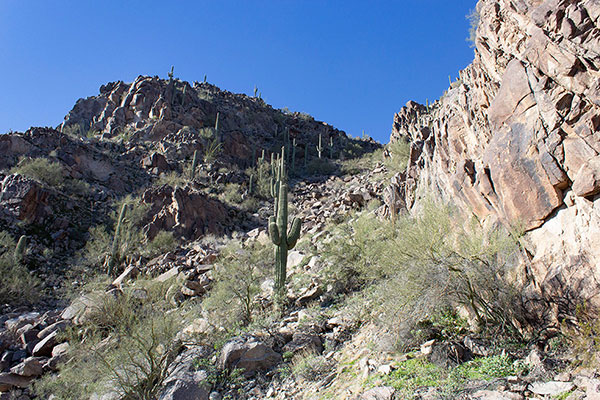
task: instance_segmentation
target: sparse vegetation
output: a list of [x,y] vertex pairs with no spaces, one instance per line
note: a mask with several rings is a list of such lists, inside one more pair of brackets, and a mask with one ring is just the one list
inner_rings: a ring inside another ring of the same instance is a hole
[[[103,268],[107,270],[109,260],[113,259],[113,273],[117,273],[119,265],[124,261],[126,257],[132,257],[136,255],[144,254],[146,250],[144,247],[146,240],[141,231],[141,224],[146,214],[148,206],[132,196],[127,196],[115,204],[115,208],[111,215],[111,226],[97,226],[90,228],[89,233],[90,236],[81,255],[84,270],[91,268],[92,271],[98,271]],[[119,222],[119,217],[124,204],[128,204],[127,210],[121,222],[119,230],[118,240],[115,241],[115,235]]]
[[165,298],[169,286],[173,283],[161,284],[141,281],[120,295],[106,294],[99,295],[81,329],[70,330],[69,338],[72,345],[68,359],[59,366],[60,375],[47,375],[36,386],[36,392],[42,396],[54,395],[58,400],[68,400],[78,398],[87,398],[94,393],[101,395],[111,393],[128,400],[153,400],[166,376],[168,368],[173,362],[179,350],[180,343],[175,338],[185,319],[182,314],[184,307],[176,311]]
[[470,25],[469,30],[469,35],[466,40],[470,43],[470,47],[475,47],[477,35],[477,29],[480,21],[480,17],[479,13],[476,9],[472,9],[466,16],[467,20],[468,20]]
[[26,176],[50,187],[61,188],[65,181],[64,173],[62,165],[60,163],[51,161],[45,158],[32,158],[22,157],[17,165],[10,172],[14,174],[17,173]]
[[26,252],[25,247],[19,252],[16,241],[6,232],[0,230],[0,274],[2,277],[2,285],[0,285],[0,304],[8,304],[17,305],[31,303],[39,298],[38,288],[40,280],[33,276],[23,262]]
[[214,270],[215,283],[203,305],[215,322],[223,326],[234,326],[240,321],[244,324],[251,323],[259,303],[256,297],[260,292],[261,285],[271,264],[271,253],[267,247],[257,243],[244,247],[240,246],[238,242],[231,242],[222,252]]
[[453,223],[451,208],[429,200],[418,215],[402,217],[395,225],[377,220],[366,213],[356,217],[348,224],[343,224],[332,231],[332,240],[325,245],[323,254],[328,264],[321,271],[321,280],[337,293],[355,293],[346,303],[347,309],[362,321],[372,321],[397,335],[399,349],[406,349],[416,344],[414,333],[418,322],[428,318],[452,304],[460,304],[471,311],[475,320],[482,326],[492,326],[508,335],[518,335],[518,330],[513,323],[521,317],[515,292],[505,279],[508,268],[514,260],[516,246],[503,231],[485,232],[475,224],[464,227]]
[[464,363],[452,369],[446,369],[435,365],[420,357],[401,362],[389,375],[375,375],[367,380],[366,386],[372,386],[375,382],[379,385],[392,386],[398,391],[397,395],[404,399],[419,398],[418,390],[425,388],[436,388],[440,398],[458,398],[467,380],[481,380],[486,381],[496,378],[520,374],[523,370],[523,366],[515,362],[506,355],[478,358]]

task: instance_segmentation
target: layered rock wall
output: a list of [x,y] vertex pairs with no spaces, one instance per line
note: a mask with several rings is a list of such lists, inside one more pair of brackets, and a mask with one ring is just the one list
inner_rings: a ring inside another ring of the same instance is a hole
[[410,101],[394,118],[391,141],[406,140],[411,142],[411,155],[401,194],[410,207],[421,190],[433,190],[490,226],[497,222],[526,229],[526,255],[523,267],[524,300],[545,300],[555,317],[571,315],[578,304],[600,305],[600,1],[548,0],[480,0],[477,6],[479,18],[474,62],[464,70],[443,97],[428,107]]

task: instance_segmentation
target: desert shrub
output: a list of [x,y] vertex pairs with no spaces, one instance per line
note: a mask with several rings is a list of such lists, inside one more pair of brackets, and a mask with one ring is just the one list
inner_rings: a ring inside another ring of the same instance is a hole
[[14,256],[16,243],[10,235],[4,231],[0,231],[0,274],[2,277],[2,285],[0,285],[0,304],[5,304],[18,305],[30,303],[38,299],[39,295],[38,289],[40,282],[27,268],[23,263],[16,260]]
[[298,379],[315,382],[325,377],[328,373],[332,372],[334,365],[322,355],[317,354],[314,352],[305,352],[293,356],[291,362],[291,371],[293,376]]
[[357,147],[357,149],[350,152],[346,155],[345,160],[341,164],[341,168],[344,174],[350,174],[352,175],[371,170],[379,163],[383,161],[383,150],[379,149],[368,153],[362,154],[362,147],[358,144],[352,144],[351,148]]
[[480,21],[480,17],[479,13],[476,9],[472,9],[466,16],[470,24],[469,29],[469,35],[466,40],[470,43],[470,47],[475,47],[477,35],[477,29]]
[[419,213],[402,217],[393,226],[390,222],[376,220],[372,214],[364,213],[332,234],[333,238],[324,248],[324,258],[330,266],[322,269],[321,280],[339,292],[356,290],[346,303],[347,310],[359,320],[372,321],[397,335],[399,348],[404,348],[416,344],[414,334],[417,323],[451,306],[461,305],[471,311],[474,319],[482,326],[494,327],[510,336],[518,336],[517,322],[521,317],[517,292],[509,283],[506,275],[514,261],[517,247],[507,233],[501,230],[485,231],[477,226],[455,221],[451,207],[425,200]]
[[227,204],[235,206],[239,205],[243,199],[243,190],[240,184],[232,183],[227,183],[224,187],[223,191],[220,196],[222,200]]
[[561,327],[561,340],[556,339],[553,347],[558,347],[562,345],[563,349],[568,349],[572,352],[573,358],[573,363],[586,367],[591,367],[598,364],[600,360],[600,321],[597,317],[597,310],[593,310],[585,303],[579,305],[576,309],[575,314],[576,320],[569,324],[565,320]]
[[18,164],[12,168],[10,172],[20,174],[37,181],[47,186],[62,190],[67,194],[82,196],[87,195],[90,191],[90,186],[87,182],[77,179],[66,177],[63,166],[58,162],[51,161],[46,158],[37,158],[21,157]]
[[437,398],[446,398],[451,399],[458,398],[466,383],[470,380],[482,380],[487,381],[497,378],[520,374],[523,370],[523,366],[515,362],[509,357],[505,355],[478,358],[464,363],[452,369],[448,369],[437,366],[429,362],[424,358],[415,358],[401,362],[397,366],[389,375],[375,375],[369,378],[366,383],[367,388],[373,386],[376,381],[378,385],[392,386],[397,390],[397,397],[404,399],[413,399],[420,398],[418,390],[425,387],[436,388]]
[[145,255],[149,257],[153,257],[165,253],[174,249],[178,246],[179,242],[174,236],[172,232],[163,231],[159,231],[149,244],[147,251]]
[[388,144],[387,148],[389,155],[389,157],[385,159],[385,164],[388,169],[394,173],[401,172],[405,170],[407,166],[410,153],[410,143],[403,140],[398,140]]
[[254,177],[254,195],[261,198],[266,199],[271,197],[271,176],[272,178],[270,162],[266,161],[259,162],[255,168],[252,168],[247,171],[248,178],[252,174]]
[[114,237],[120,211],[124,203],[128,205],[124,219],[121,224],[121,229],[118,242],[116,258],[117,265],[124,261],[126,257],[145,254],[146,250],[146,240],[141,230],[141,226],[148,210],[148,206],[135,197],[130,195],[116,202],[110,216],[110,224],[91,227],[89,231],[89,238],[81,254],[81,263],[84,268],[90,267],[95,271],[104,266],[112,252]]
[[113,393],[123,399],[148,400],[155,399],[171,365],[179,351],[181,345],[176,339],[177,332],[183,327],[185,306],[180,310],[175,309],[165,299],[169,284],[160,284],[148,282],[137,282],[135,286],[126,290],[116,297],[111,294],[103,294],[90,315],[80,329],[73,329],[68,333],[70,341],[69,357],[59,366],[59,375],[47,375],[35,385],[35,392],[44,398],[52,393],[58,400],[81,398],[88,398],[94,393],[101,395]]
[[57,162],[53,162],[45,158],[34,158],[22,157],[17,165],[9,172],[21,174],[49,186],[58,188],[62,187],[65,179],[62,165]]
[[258,305],[256,297],[261,291],[261,283],[265,277],[269,267],[272,263],[272,253],[269,246],[265,246],[258,243],[254,243],[242,248],[238,242],[231,242],[221,253],[213,271],[215,283],[203,305],[216,321],[226,326],[231,326],[237,321],[241,321],[246,324],[251,322]]
[[[157,187],[161,186],[166,185],[173,187],[180,186],[180,187],[184,186],[190,180],[185,177],[185,175],[175,171],[165,172],[160,174],[158,178],[153,184],[153,186]],[[187,176],[190,176],[188,172]],[[191,163],[190,166],[191,169]]]
[[314,158],[307,162],[306,172],[311,175],[332,175],[337,171],[337,167],[335,163],[325,158]]
[[246,197],[240,205],[240,208],[248,212],[255,212],[260,208],[260,204],[259,200],[254,197]]

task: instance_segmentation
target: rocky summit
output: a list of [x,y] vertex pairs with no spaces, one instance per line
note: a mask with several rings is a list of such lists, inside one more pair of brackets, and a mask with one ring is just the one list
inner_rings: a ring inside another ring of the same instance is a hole
[[382,145],[368,137],[356,138],[307,114],[273,108],[260,97],[228,92],[206,81],[190,83],[176,78],[173,68],[166,78],[138,76],[133,83],[113,82],[100,86],[99,94],[78,100],[60,125],[0,134],[0,399],[176,400],[207,399],[600,399],[600,154],[600,0],[480,0],[473,15],[474,58],[439,100],[424,105],[410,101],[394,117],[389,144]]

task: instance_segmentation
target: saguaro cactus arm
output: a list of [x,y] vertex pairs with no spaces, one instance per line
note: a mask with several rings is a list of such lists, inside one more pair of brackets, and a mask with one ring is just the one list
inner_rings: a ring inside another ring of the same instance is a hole
[[278,245],[281,243],[281,238],[275,217],[271,216],[269,219],[268,229],[270,238],[273,243],[273,244]]
[[288,250],[289,250],[293,249],[297,242],[300,236],[301,226],[302,221],[300,218],[294,217],[292,221],[291,227],[288,234],[287,238],[287,242]]

